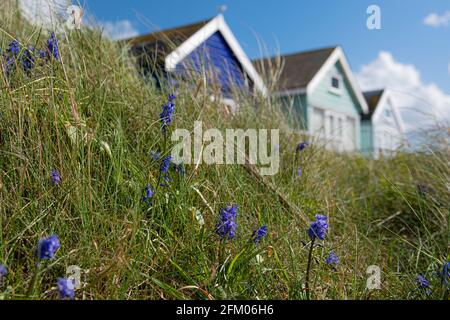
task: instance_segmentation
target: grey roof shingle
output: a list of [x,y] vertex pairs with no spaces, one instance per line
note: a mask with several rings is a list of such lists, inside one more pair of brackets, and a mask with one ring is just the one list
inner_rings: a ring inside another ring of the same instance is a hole
[[369,110],[370,111],[366,114],[362,114],[362,118],[365,119],[370,119],[375,111],[384,92],[384,88],[380,90],[368,91],[363,93],[363,95],[367,103]]
[[131,46],[131,52],[136,56],[141,67],[145,70],[152,72],[160,72],[164,67],[165,58],[174,50],[212,20],[210,19],[195,23],[174,28],[155,32],[128,39],[123,41]]
[[173,44],[177,46],[179,45],[190,37],[208,23],[212,19],[208,19],[198,22],[169,29],[159,31],[139,36],[125,40],[125,41],[132,45],[141,44],[139,45],[144,45],[160,41],[165,42],[169,41]]
[[[287,90],[302,89],[306,88],[309,83],[327,60],[336,48],[335,47],[326,48],[320,49],[281,56],[283,67],[279,76],[277,90]],[[258,72],[263,73],[277,64],[277,60],[281,57],[272,57],[252,61]]]

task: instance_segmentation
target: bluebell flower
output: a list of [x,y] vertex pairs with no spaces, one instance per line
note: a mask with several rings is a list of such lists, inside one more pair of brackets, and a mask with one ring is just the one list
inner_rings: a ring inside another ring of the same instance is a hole
[[326,216],[320,215],[316,215],[316,221],[312,222],[307,230],[307,232],[311,240],[315,239],[316,237],[321,240],[324,240],[327,233],[329,227],[327,222],[328,218]]
[[40,59],[47,59],[47,51],[43,50],[39,50],[38,53]]
[[259,228],[253,231],[252,237],[255,244],[258,244],[264,236],[266,236],[268,228],[266,225],[264,225]]
[[302,151],[311,143],[307,142],[302,142],[298,144],[296,150],[298,152]]
[[20,43],[16,40],[12,40],[14,41],[10,42],[8,47],[7,51],[11,57],[12,56],[16,57],[20,54],[21,48]]
[[151,188],[151,185],[147,185],[145,189],[144,190],[144,195],[142,201],[146,203],[151,206],[152,204],[152,199],[154,194]]
[[60,56],[58,42],[54,32],[52,32],[50,37],[47,41],[47,47],[48,53],[52,55],[56,60],[60,60]]
[[442,284],[449,286],[450,284],[450,261],[447,262],[442,265],[442,271],[438,274],[440,279],[441,279]]
[[173,119],[173,115],[175,111],[175,100],[176,96],[174,94],[170,94],[172,95],[169,95],[167,104],[163,105],[162,107],[162,111],[160,114],[160,119],[162,123],[162,131],[166,134],[168,126],[172,123]]
[[59,240],[57,236],[56,235],[52,235],[51,237],[45,238],[39,240],[37,248],[35,253],[38,259],[42,260],[43,259],[53,259],[54,256],[56,252],[60,247],[61,245]]
[[297,177],[301,177],[302,173],[302,171],[299,167],[297,170]]
[[325,260],[326,264],[330,265],[334,270],[339,263],[340,262],[339,257],[338,258],[332,250],[331,250]]
[[168,155],[170,156],[165,157],[162,162],[161,165],[160,171],[164,174],[167,173],[170,167],[170,165],[172,162],[172,156]]
[[7,57],[5,66],[4,71],[7,77],[9,77],[10,76],[12,71],[14,70],[16,59],[15,57]]
[[424,289],[429,288],[429,282],[423,275],[419,274],[416,277],[416,279],[418,286],[420,289]]
[[7,53],[5,56],[6,62],[5,66],[4,71],[7,77],[9,77],[14,69],[15,67],[16,60],[20,53],[21,49],[20,43],[16,40],[13,40],[13,41],[9,43],[9,45],[7,49]]
[[163,178],[166,183],[162,184],[160,185],[167,188],[167,182],[171,181],[170,180],[169,173],[170,166],[172,163],[172,157],[169,155],[162,160],[160,168],[160,171],[163,176]]
[[62,278],[58,278],[57,283],[58,290],[59,294],[61,300],[70,299],[74,299],[75,295],[75,285],[73,280],[72,279]]
[[237,204],[232,206],[228,206],[221,210],[220,214],[219,221],[216,226],[216,232],[220,237],[223,240],[227,238],[232,239],[235,237],[237,226],[236,220],[238,212],[238,208]]
[[5,276],[6,276],[8,272],[7,273],[7,269],[5,265],[4,264],[0,264],[0,277]]
[[53,169],[50,174],[51,181],[53,185],[57,185],[60,184],[61,180],[61,178],[59,172],[55,169]]
[[432,293],[429,282],[423,275],[419,274],[416,277],[416,281],[419,289],[424,291],[426,295],[431,295]]
[[155,161],[159,160],[161,158],[161,154],[160,152],[152,151],[150,153],[151,158]]
[[34,48],[30,46],[25,50],[24,51],[22,58],[22,67],[25,72],[27,72],[31,71],[34,67],[35,62],[34,55]]
[[3,282],[3,278],[8,274],[7,268],[4,264],[0,264],[0,286]]

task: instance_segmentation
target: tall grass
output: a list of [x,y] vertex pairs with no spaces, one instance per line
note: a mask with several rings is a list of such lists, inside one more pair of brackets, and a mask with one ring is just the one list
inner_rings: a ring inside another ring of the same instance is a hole
[[[172,128],[192,129],[194,120],[202,120],[206,128],[280,128],[281,169],[279,174],[262,183],[240,165],[210,165],[186,166],[185,176],[170,171],[171,179],[167,187],[158,186],[160,163],[149,156],[152,150],[169,153],[170,143],[166,148],[159,120],[160,106],[166,102],[168,91],[157,89],[141,77],[127,48],[104,38],[98,31],[86,29],[58,34],[62,60],[38,64],[31,73],[24,73],[19,65],[10,77],[2,74],[0,100],[0,263],[7,264],[9,273],[0,289],[0,297],[7,299],[24,299],[36,266],[34,251],[39,238],[53,234],[59,235],[62,247],[39,276],[31,299],[55,299],[56,277],[65,276],[67,266],[76,265],[82,269],[82,288],[76,291],[77,299],[305,299],[304,282],[310,240],[306,234],[307,222],[317,214],[329,216],[330,229],[326,239],[314,248],[310,284],[311,296],[315,299],[377,299],[448,298],[448,293],[434,274],[449,257],[449,188],[448,150],[411,154],[399,154],[395,157],[375,161],[356,154],[333,154],[313,144],[300,153],[295,152],[297,143],[304,139],[285,126],[286,119],[276,102],[261,97],[241,98],[238,113],[231,114],[218,102],[212,102],[200,78],[177,88],[176,111]],[[16,12],[3,10],[0,14],[0,45],[3,52],[11,40],[16,39],[23,44],[43,48],[49,33],[30,27]],[[239,204],[237,237],[231,241],[220,241],[214,231],[220,210],[229,204]],[[378,265],[382,272],[380,290],[368,290],[366,269],[371,265]],[[433,292],[429,297],[416,288],[415,277],[419,272],[430,279]],[[258,246],[251,242],[252,231],[267,224],[269,232]],[[323,262],[331,248],[341,259],[336,271]],[[148,183],[154,187],[153,206],[142,203],[143,189]],[[58,170],[63,180],[58,186],[50,182],[51,169]],[[292,207],[282,205],[280,194]],[[295,173],[299,167],[303,172],[299,178]]]

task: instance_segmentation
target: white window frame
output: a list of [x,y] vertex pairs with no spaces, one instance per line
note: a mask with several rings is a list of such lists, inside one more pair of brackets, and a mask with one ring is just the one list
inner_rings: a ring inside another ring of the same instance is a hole
[[[332,73],[329,79],[329,92],[330,92],[337,95],[341,95],[343,91],[343,79],[342,75],[337,73]],[[333,79],[337,79],[339,84],[339,88],[335,88],[333,85]]]
[[393,117],[392,111],[388,108],[387,107],[384,111],[384,116],[389,119],[392,119]]

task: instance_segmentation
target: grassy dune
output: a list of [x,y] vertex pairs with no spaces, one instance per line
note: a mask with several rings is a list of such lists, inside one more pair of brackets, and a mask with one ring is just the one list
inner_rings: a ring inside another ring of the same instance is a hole
[[[183,175],[170,168],[170,182],[161,187],[160,160],[153,160],[149,152],[156,151],[168,156],[173,143],[161,132],[160,111],[171,91],[157,88],[140,76],[126,48],[105,38],[96,30],[72,31],[57,35],[61,58],[36,59],[34,68],[26,73],[19,62],[27,45],[45,49],[49,34],[26,24],[15,11],[1,10],[0,15],[0,46],[3,53],[14,38],[23,45],[11,75],[0,74],[0,262],[9,268],[0,288],[0,299],[57,299],[56,278],[65,276],[67,267],[74,265],[81,267],[82,288],[76,290],[76,299],[306,299],[305,280],[310,242],[306,230],[317,213],[329,217],[329,231],[324,241],[317,241],[312,253],[310,293],[312,299],[448,299],[448,291],[436,274],[449,259],[449,150],[430,149],[422,153],[399,153],[396,157],[374,161],[355,154],[333,154],[313,143],[303,151],[296,153],[296,145],[304,139],[285,126],[290,114],[282,114],[276,102],[260,97],[240,97],[240,110],[232,115],[220,103],[212,102],[202,79],[194,79],[177,89],[176,110],[169,131],[179,128],[193,129],[194,120],[202,120],[205,128],[280,128],[280,172],[262,183],[242,165],[187,165]],[[233,240],[220,240],[215,232],[220,210],[230,204],[239,204],[237,235]],[[54,258],[41,262],[37,273],[35,249],[40,238],[58,234],[61,245]],[[381,289],[367,290],[367,267],[377,265],[381,271]],[[267,224],[268,234],[256,246],[251,240],[253,230]],[[423,274],[430,282],[431,296],[417,286],[416,274]],[[341,259],[335,270],[324,262],[331,249]],[[143,202],[144,189],[149,183],[154,193],[151,206]],[[62,181],[55,185],[50,178],[52,169],[59,172]],[[299,178],[296,174],[298,167],[303,171]]]

